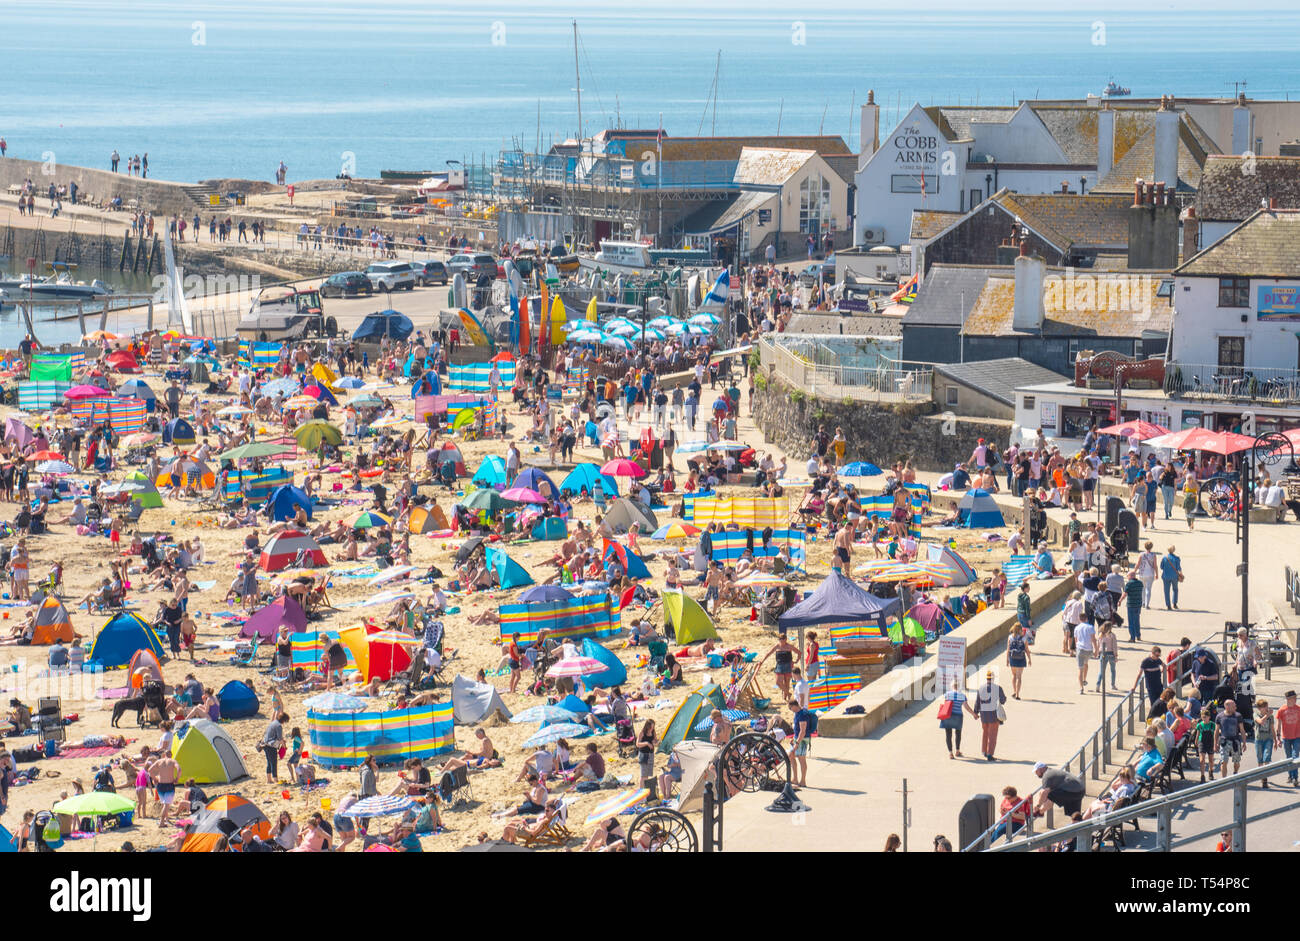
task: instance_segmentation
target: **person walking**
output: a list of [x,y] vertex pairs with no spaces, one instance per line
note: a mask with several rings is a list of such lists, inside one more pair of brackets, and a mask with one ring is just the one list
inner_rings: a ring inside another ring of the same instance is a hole
[[1160,647],[1151,647],[1150,655],[1141,661],[1139,671],[1132,688],[1136,689],[1139,683],[1145,681],[1148,698],[1152,705],[1159,701],[1165,688],[1164,677],[1164,666],[1161,656]]
[[1118,655],[1118,638],[1114,633],[1112,623],[1108,621],[1102,623],[1097,629],[1095,643],[1099,661],[1096,687],[1096,691],[1100,693],[1103,680],[1103,675],[1108,665],[1110,673],[1110,689],[1117,689],[1116,670]]
[[[1285,757],[1293,759],[1300,758],[1300,705],[1297,705],[1297,693],[1293,689],[1284,695],[1285,705],[1275,712],[1275,744],[1282,746]],[[1292,787],[1300,787],[1300,772],[1294,764],[1288,771],[1288,781]]]
[[1159,557],[1153,550],[1153,545],[1152,541],[1146,541],[1142,552],[1137,559],[1136,568],[1137,576],[1144,588],[1143,602],[1144,606],[1149,609],[1151,605],[1152,590],[1159,571]]
[[1076,629],[1084,618],[1084,604],[1081,591],[1075,590],[1071,594],[1064,606],[1062,612],[1063,634],[1063,653],[1067,655],[1074,655],[1077,649]]
[[1158,476],[1159,488],[1161,495],[1165,521],[1171,520],[1174,505],[1177,479],[1177,473],[1171,461],[1162,467]]
[[[1097,643],[1096,630],[1093,625],[1086,622],[1081,622],[1076,626],[1074,636],[1076,661],[1078,669],[1078,678],[1079,692],[1082,696],[1086,691],[1087,678],[1090,661],[1097,658]],[[1100,686],[1100,674],[1097,681]]]
[[971,714],[982,723],[982,739],[981,750],[986,760],[994,762],[999,728],[1005,716],[1006,693],[994,680],[994,671],[990,670],[986,672],[985,682],[977,690],[973,703],[967,704]]
[[1129,574],[1128,579],[1124,582],[1122,592],[1127,601],[1129,641],[1133,643],[1141,642],[1141,628],[1140,621],[1143,604],[1143,599],[1146,592],[1143,582],[1139,579],[1137,569],[1132,569]]
[[963,757],[961,751],[961,737],[967,698],[961,687],[961,678],[954,677],[949,690],[945,693],[939,709],[940,728],[944,730],[946,744],[950,758]]
[[[1271,763],[1275,741],[1275,716],[1267,700],[1261,697],[1255,701],[1255,707],[1256,713],[1254,721],[1255,747],[1257,763],[1260,767]],[[1266,777],[1262,783],[1263,788],[1267,789],[1270,783]]]
[[1016,623],[1012,628],[1007,642],[1006,653],[1006,661],[1012,675],[1013,698],[1019,700],[1024,668],[1032,663],[1024,630],[1020,623]]
[[1179,583],[1183,581],[1184,576],[1181,566],[1181,560],[1175,552],[1175,547],[1171,545],[1164,556],[1160,557],[1159,569],[1163,587],[1166,609],[1178,610]]
[[1017,600],[1017,620],[1019,625],[1024,631],[1026,644],[1033,645],[1035,638],[1035,630],[1033,626],[1030,593],[1030,582],[1026,579],[1021,585]]
[[258,747],[264,753],[266,760],[266,775],[268,784],[276,784],[278,777],[278,758],[280,748],[285,744],[283,728],[283,723],[289,720],[288,714],[282,712],[268,723],[262,739]]

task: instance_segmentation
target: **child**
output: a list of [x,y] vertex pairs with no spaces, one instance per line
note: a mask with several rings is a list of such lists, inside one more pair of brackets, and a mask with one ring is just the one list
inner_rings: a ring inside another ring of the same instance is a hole
[[1215,755],[1214,740],[1217,727],[1214,718],[1214,708],[1212,704],[1205,704],[1201,712],[1200,717],[1194,728],[1196,739],[1198,762],[1201,772],[1201,781],[1205,783],[1207,766],[1210,774],[1210,780],[1214,780],[1214,761]]
[[989,599],[990,606],[1001,609],[1004,604],[1005,592],[1007,580],[1001,568],[996,568],[989,582]]
[[299,727],[293,727],[290,734],[291,740],[291,748],[288,760],[288,764],[290,772],[290,780],[298,780],[298,766],[301,760],[303,747],[303,741],[300,729]]

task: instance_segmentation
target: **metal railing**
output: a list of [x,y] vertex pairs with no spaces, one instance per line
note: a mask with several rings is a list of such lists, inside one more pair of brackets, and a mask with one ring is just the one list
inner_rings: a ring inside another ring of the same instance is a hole
[[[1101,723],[1085,738],[1084,742],[1060,767],[1068,772],[1077,767],[1077,775],[1083,779],[1090,777],[1097,782],[1112,763],[1113,750],[1123,750],[1125,736],[1141,741],[1137,726],[1141,721],[1144,732],[1146,719],[1145,690],[1138,685],[1125,691],[1113,691],[1120,697],[1114,708],[1105,714]],[[990,827],[964,848],[963,852],[990,848],[990,838],[994,830],[1009,817],[1010,813],[999,816]],[[1180,695],[1183,683],[1191,676],[1190,659],[1186,658],[1188,665],[1171,684]],[[1049,803],[1046,821],[1047,830],[1053,832],[1053,805]],[[1032,836],[1034,816],[1030,814],[1021,832]],[[1218,633],[1189,648],[1189,652],[1212,643]],[[1030,797],[1039,792],[1037,788]]]
[[1189,397],[1199,396],[1261,402],[1288,403],[1300,402],[1300,370],[1278,368],[1247,368],[1204,364],[1170,363],[1166,365],[1164,389],[1170,395]]
[[880,365],[858,367],[810,362],[768,337],[759,340],[760,359],[763,366],[795,389],[809,395],[830,399],[843,398],[878,401],[930,401],[933,375],[932,365],[881,359]]
[[[1029,834],[989,850],[993,852],[1022,852],[1046,849],[1055,844],[1074,838],[1078,852],[1091,852],[1093,834],[1137,818],[1155,816],[1157,820],[1156,851],[1168,852],[1179,846],[1228,829],[1233,833],[1233,852],[1246,851],[1246,828],[1251,819],[1247,813],[1247,786],[1253,782],[1300,768],[1300,759],[1284,759],[1215,781],[1191,786],[1160,798],[1152,798],[1116,811],[1112,810],[1064,827],[1035,835]],[[1172,830],[1173,814],[1188,803],[1227,791],[1234,792],[1231,827],[1217,826],[1174,840]]]
[[1285,566],[1285,594],[1286,600],[1295,614],[1300,615],[1300,570],[1293,569],[1289,566]]

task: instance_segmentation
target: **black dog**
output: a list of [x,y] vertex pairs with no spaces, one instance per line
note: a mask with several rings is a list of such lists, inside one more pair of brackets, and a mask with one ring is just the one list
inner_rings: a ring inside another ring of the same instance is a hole
[[146,706],[146,701],[143,695],[118,700],[114,703],[111,723],[112,727],[119,727],[119,721],[126,712],[135,711],[137,715],[137,724],[143,726],[143,712]]

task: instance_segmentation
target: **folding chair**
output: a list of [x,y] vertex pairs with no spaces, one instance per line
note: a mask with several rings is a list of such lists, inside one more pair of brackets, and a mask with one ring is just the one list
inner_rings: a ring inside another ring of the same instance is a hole
[[468,802],[474,800],[467,767],[459,767],[451,771],[443,773],[439,779],[438,790],[439,797],[445,806],[450,808],[464,801]]

